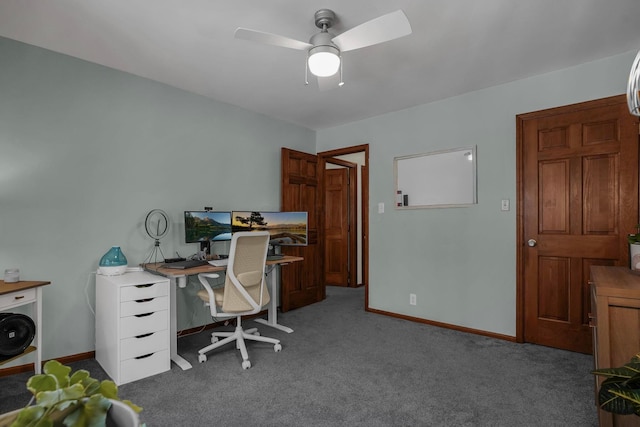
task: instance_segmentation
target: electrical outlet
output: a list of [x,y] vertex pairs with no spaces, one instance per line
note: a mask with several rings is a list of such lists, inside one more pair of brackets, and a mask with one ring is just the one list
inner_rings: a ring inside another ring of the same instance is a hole
[[417,305],[417,298],[416,294],[413,294],[413,293],[409,295],[409,301],[410,305]]

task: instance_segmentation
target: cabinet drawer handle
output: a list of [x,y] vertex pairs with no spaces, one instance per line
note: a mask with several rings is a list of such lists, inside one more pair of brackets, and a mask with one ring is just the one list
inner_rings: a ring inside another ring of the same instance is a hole
[[143,359],[151,356],[155,353],[151,353],[144,355],[135,357],[135,359]]
[[154,285],[154,283],[149,283],[151,284],[144,284],[134,286],[137,288],[145,288],[150,287]]
[[149,302],[154,300],[154,298],[145,298],[147,299],[143,299],[135,300],[136,303],[144,303]]
[[145,338],[150,336],[154,334],[153,331],[152,333],[148,333],[136,336],[134,337],[137,339]]
[[149,316],[153,314],[154,314],[154,312],[150,312],[148,313],[138,314],[134,316],[136,317],[144,317]]
[[25,296],[23,295],[18,295],[20,296],[15,296],[14,299],[17,300],[23,299]]

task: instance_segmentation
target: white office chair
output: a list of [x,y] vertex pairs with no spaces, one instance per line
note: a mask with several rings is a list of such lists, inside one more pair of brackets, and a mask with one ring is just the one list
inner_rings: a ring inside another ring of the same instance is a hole
[[212,332],[212,344],[200,350],[198,359],[200,363],[205,362],[207,358],[206,353],[214,349],[235,341],[243,359],[242,368],[247,369],[251,367],[246,347],[245,340],[261,341],[274,344],[274,351],[279,352],[282,348],[279,339],[260,336],[256,329],[243,330],[241,323],[241,316],[259,313],[270,300],[270,296],[265,281],[265,265],[270,235],[265,232],[235,232],[232,237],[224,287],[212,288],[208,282],[208,278],[220,277],[216,274],[204,273],[198,275],[200,282],[204,288],[196,293],[210,308],[211,316],[216,320],[235,317],[237,324],[234,332]]

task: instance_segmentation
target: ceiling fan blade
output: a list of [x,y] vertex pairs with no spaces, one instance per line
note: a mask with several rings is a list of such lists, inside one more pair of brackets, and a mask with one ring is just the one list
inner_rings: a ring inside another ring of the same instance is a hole
[[331,76],[325,77],[317,77],[317,82],[319,91],[326,91],[338,88],[341,82],[340,74],[339,72]]
[[311,44],[283,36],[239,27],[235,32],[235,38],[259,42],[276,46],[300,50],[307,50],[311,48]]
[[366,22],[351,29],[333,38],[332,42],[343,52],[349,51],[385,42],[411,34],[412,30],[408,19],[402,10],[398,10]]

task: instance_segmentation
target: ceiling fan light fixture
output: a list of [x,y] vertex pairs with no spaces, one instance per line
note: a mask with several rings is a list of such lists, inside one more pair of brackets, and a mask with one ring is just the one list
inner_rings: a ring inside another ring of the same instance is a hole
[[321,46],[315,46],[309,50],[308,64],[310,72],[316,76],[321,77],[328,77],[337,73],[340,67],[340,53],[337,48],[332,46],[323,45]]
[[[329,32],[336,20],[336,15],[331,9],[319,9],[314,15],[314,24],[321,31],[312,35],[308,43],[298,40],[283,36],[245,28],[237,28],[235,34],[236,38],[248,40],[307,52],[307,60],[305,64],[305,84],[309,84],[308,77],[310,73],[318,77],[318,89],[323,90],[330,88],[344,86],[342,53],[375,45],[412,34],[411,26],[405,13],[401,9],[382,15],[335,35]],[[339,72],[339,78],[333,77]]]

